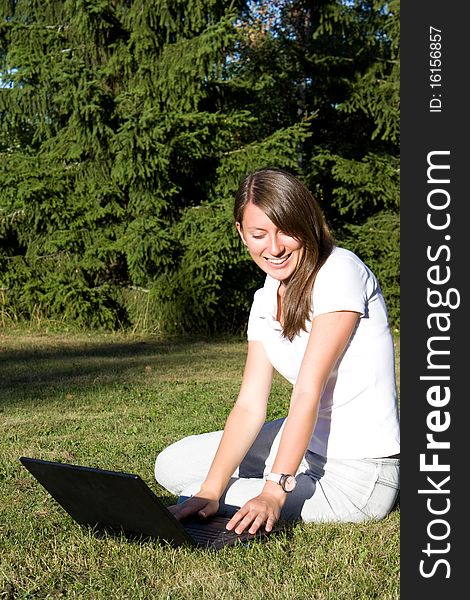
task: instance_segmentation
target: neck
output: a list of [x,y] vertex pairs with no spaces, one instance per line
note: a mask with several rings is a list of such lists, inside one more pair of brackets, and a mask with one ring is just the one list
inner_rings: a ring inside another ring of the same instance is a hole
[[286,287],[284,283],[282,282],[281,282],[278,288],[277,293],[277,312],[276,319],[279,323],[283,324],[283,299],[282,301],[285,291]]

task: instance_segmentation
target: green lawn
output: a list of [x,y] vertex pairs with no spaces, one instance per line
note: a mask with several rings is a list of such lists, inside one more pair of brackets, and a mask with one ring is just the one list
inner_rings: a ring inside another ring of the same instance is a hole
[[[154,456],[170,443],[188,434],[221,428],[237,394],[243,368],[246,346],[244,341],[185,340],[162,341],[149,337],[95,334],[47,334],[7,331],[0,335],[0,598],[14,599],[29,598],[130,599],[305,599],[399,599],[399,507],[383,521],[364,524],[296,524],[290,533],[272,537],[267,540],[216,552],[187,548],[174,549],[155,542],[138,543],[110,537],[99,538],[78,526],[50,497],[18,462],[21,455],[138,473],[160,497],[166,494],[153,480]],[[274,418],[285,414],[289,399],[289,385],[276,378],[268,417]]]

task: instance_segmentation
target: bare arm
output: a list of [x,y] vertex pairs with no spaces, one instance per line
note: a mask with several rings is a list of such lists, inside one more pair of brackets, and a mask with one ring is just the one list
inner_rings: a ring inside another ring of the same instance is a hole
[[217,512],[219,499],[226,487],[230,478],[245,456],[255,439],[265,421],[267,404],[272,384],[273,369],[260,342],[248,342],[248,352],[241,387],[237,400],[227,419],[221,441],[206,478],[197,494],[183,503],[172,508],[172,511],[178,519],[197,512],[204,516],[208,516]]
[[[309,444],[316,421],[322,392],[331,371],[344,351],[355,328],[359,317],[358,313],[347,311],[327,313],[314,318],[306,350],[298,377],[292,393],[288,416],[273,467],[273,472],[295,474]],[[264,523],[269,531],[279,517],[280,511],[285,501],[285,494],[277,483],[267,481],[260,496],[251,500],[237,512],[228,524],[228,528],[234,528],[239,534],[247,528],[253,533]]]

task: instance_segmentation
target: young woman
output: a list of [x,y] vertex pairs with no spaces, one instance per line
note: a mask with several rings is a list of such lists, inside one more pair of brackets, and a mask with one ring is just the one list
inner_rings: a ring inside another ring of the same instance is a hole
[[[220,512],[233,516],[226,528],[254,533],[263,525],[269,532],[278,519],[312,521],[357,521],[383,518],[393,507],[399,491],[399,427],[393,343],[382,293],[373,272],[353,253],[335,245],[320,208],[310,192],[293,174],[274,168],[265,168],[247,175],[237,192],[234,211],[237,230],[255,263],[266,273],[265,286],[256,292],[248,321],[248,352],[240,392],[223,431],[187,437],[165,449],[157,458],[155,468],[156,481],[181,498],[172,509],[178,519],[196,513],[204,517]],[[293,384],[287,419],[265,423],[266,413],[274,368]]]

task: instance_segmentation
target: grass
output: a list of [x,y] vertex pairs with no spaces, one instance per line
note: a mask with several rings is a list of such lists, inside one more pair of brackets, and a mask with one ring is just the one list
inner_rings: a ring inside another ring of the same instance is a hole
[[[215,552],[182,547],[175,549],[156,542],[139,543],[111,537],[97,537],[77,525],[20,465],[18,458],[23,455],[138,473],[159,496],[169,496],[153,479],[154,457],[168,444],[186,435],[221,428],[238,390],[244,364],[245,342],[237,340],[160,340],[149,337],[95,334],[43,334],[8,330],[0,335],[0,548],[0,598],[11,599],[72,598],[91,600],[184,599],[281,599],[382,600],[399,598],[399,507],[382,521],[362,524],[296,524],[288,534],[274,536],[265,541]],[[270,419],[285,414],[289,398],[289,385],[276,377],[269,412]]]

